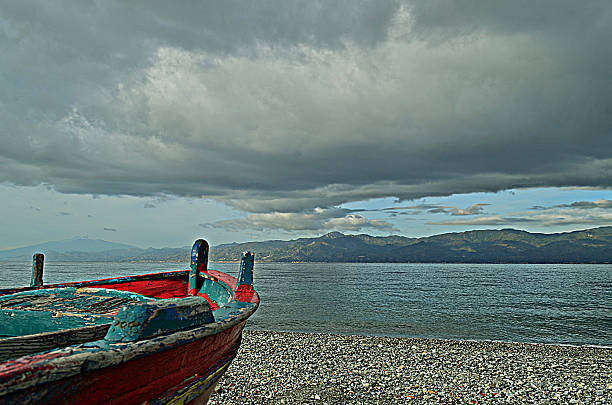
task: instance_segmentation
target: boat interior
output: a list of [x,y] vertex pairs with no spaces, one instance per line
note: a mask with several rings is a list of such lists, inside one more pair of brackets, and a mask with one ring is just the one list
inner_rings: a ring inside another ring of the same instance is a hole
[[[42,285],[42,268],[44,260],[41,254],[34,254],[30,287],[0,290],[0,362],[31,354],[104,339],[111,343],[133,341],[197,326],[216,321],[213,312],[220,308],[239,304],[233,298],[239,299],[244,286],[252,292],[253,253],[244,253],[237,284],[235,278],[215,270],[207,270],[208,243],[201,239],[194,244],[191,257],[191,269],[108,279],[49,285]],[[232,313],[225,308],[217,313],[218,320],[226,318]],[[232,283],[236,283],[235,292]]]

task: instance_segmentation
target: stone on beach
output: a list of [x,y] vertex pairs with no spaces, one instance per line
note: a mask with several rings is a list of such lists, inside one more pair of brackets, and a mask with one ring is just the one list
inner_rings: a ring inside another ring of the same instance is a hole
[[612,403],[612,348],[584,347],[513,343],[419,339],[260,331],[245,331],[238,356],[220,381],[209,404],[344,403],[376,404],[415,403],[526,403],[554,402],[567,403]]

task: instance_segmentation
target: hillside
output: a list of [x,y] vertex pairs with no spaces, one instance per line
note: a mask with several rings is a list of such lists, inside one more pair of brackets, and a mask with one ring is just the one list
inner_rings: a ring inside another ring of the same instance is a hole
[[568,233],[548,234],[532,233],[510,229],[499,230],[472,231],[457,233],[449,233],[423,238],[407,238],[398,236],[376,237],[365,235],[345,235],[335,232],[316,238],[304,238],[288,241],[270,241],[220,245],[211,250],[212,260],[223,261],[238,260],[242,251],[255,251],[257,261],[294,262],[445,262],[468,263],[612,263],[612,226],[593,229]]
[[[257,262],[412,262],[497,263],[612,263],[612,227],[602,227],[588,230],[553,234],[532,233],[510,229],[475,231],[442,234],[423,238],[408,238],[400,236],[376,237],[368,235],[346,235],[336,232],[313,238],[301,238],[287,241],[279,240],[225,244],[211,247],[211,261],[238,261],[243,251],[255,251]],[[49,261],[147,262],[188,262],[190,247],[177,248],[145,249],[102,244],[97,241],[97,251],[53,250],[58,246],[52,243],[46,244],[47,249],[38,249],[34,246],[17,250],[0,252],[0,260],[31,260],[32,253],[42,250]],[[105,245],[113,248],[104,250]]]

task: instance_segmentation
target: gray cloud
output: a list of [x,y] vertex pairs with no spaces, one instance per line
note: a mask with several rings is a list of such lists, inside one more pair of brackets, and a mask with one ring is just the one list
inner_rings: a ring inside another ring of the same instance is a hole
[[419,213],[426,210],[429,213],[438,213],[449,214],[453,216],[457,216],[478,215],[483,213],[484,211],[483,207],[491,204],[485,203],[475,203],[463,209],[452,206],[433,204],[422,204],[407,206],[400,206],[383,209],[383,211],[388,211],[393,212],[399,210],[410,210],[415,213]]
[[561,204],[548,207],[542,206],[534,206],[530,208],[533,210],[549,210],[557,208],[571,208],[583,210],[590,209],[612,209],[612,200],[602,199],[601,200],[589,201],[579,201],[573,202],[569,204]]
[[550,227],[551,226],[576,225],[595,225],[600,226],[612,224],[612,215],[599,215],[583,216],[556,214],[549,214],[551,215],[530,216],[521,217],[497,216],[480,217],[468,220],[460,220],[444,221],[428,222],[428,224],[435,225],[450,225],[473,226],[496,225],[517,225],[527,223]]
[[[440,207],[439,210],[444,213],[447,213],[453,216],[461,216],[478,215],[483,213],[483,207],[491,204],[487,203],[477,203],[469,206],[464,209],[459,208],[455,207],[449,206]],[[431,210],[428,212],[436,212]]]
[[146,209],[152,208],[156,208],[156,206],[152,203],[145,203],[144,206],[144,208],[148,208]]
[[352,212],[384,212],[392,216],[403,215],[418,215],[424,212],[436,214],[446,214],[454,216],[458,216],[479,215],[484,213],[484,207],[490,205],[489,203],[475,203],[465,208],[460,208],[452,206],[437,204],[422,204],[388,207],[389,208],[366,209],[356,209]]
[[591,209],[612,209],[612,200],[602,199],[601,200],[591,201],[582,201],[574,202],[570,204],[557,205],[556,207],[567,208]]
[[103,227],[104,231],[116,232],[117,230],[116,228],[104,227],[104,229]]
[[[551,186],[612,187],[612,130],[609,38],[612,34],[612,3],[592,0],[588,5],[573,1],[511,2],[496,5],[481,2],[395,1],[264,1],[245,6],[243,2],[201,3],[180,6],[163,2],[106,2],[90,5],[70,1],[33,4],[14,0],[0,5],[0,44],[4,52],[0,72],[0,181],[20,185],[46,184],[65,193],[200,196],[223,201],[254,216],[248,223],[272,224],[283,214],[311,215],[315,207],[332,208],[346,202],[393,196],[401,200],[474,192],[492,192],[512,188]],[[334,218],[346,226],[361,221],[356,213]],[[452,215],[480,215],[482,207],[474,207],[475,213],[443,211]]]
[[546,207],[536,206],[525,212],[519,212],[509,215],[503,216],[499,215],[481,216],[473,219],[469,219],[442,221],[433,221],[428,223],[434,225],[508,225],[530,223],[545,226],[578,225],[606,225],[612,223],[612,213],[605,211],[612,208],[612,201],[604,199],[593,201],[581,201],[568,204],[563,204],[550,207]]
[[364,229],[368,229],[388,232],[396,231],[392,224],[384,220],[368,219],[361,215],[353,213],[349,210],[343,209],[322,209],[318,208],[305,213],[283,213],[279,212],[251,214],[243,218],[224,220],[199,225],[205,228],[219,228],[231,231],[238,231],[244,229],[252,229],[262,231],[269,229],[280,229],[291,232],[300,231],[338,230],[347,231],[358,231]]
[[500,225],[521,224],[529,222],[536,222],[534,219],[522,217],[489,216],[477,217],[479,218],[469,219],[428,222],[428,224],[435,225],[468,225],[472,226],[491,225]]

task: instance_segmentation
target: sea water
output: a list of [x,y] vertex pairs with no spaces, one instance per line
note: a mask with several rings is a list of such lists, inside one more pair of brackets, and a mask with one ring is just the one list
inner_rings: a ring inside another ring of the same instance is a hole
[[[250,329],[457,339],[517,341],[522,342],[612,346],[612,265],[592,265],[574,264],[552,265],[512,264],[432,264],[294,263],[255,263],[255,285],[263,303],[247,324]],[[146,263],[47,263],[45,267],[45,283],[76,281],[188,268],[188,264]],[[30,278],[30,263],[0,263],[0,287],[27,286]],[[211,263],[211,267],[236,276],[239,264]]]

